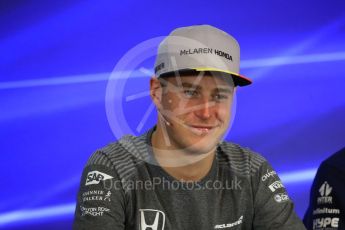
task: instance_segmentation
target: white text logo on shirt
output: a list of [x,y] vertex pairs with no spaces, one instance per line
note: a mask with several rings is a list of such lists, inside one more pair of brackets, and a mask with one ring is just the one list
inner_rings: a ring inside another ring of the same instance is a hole
[[92,171],[88,173],[87,176],[85,185],[99,184],[100,181],[109,179],[113,178],[113,177],[101,172],[97,171]]
[[321,186],[319,190],[319,192],[321,196],[317,198],[317,203],[320,204],[332,204],[332,196],[328,196],[330,195],[332,191],[332,187],[329,185],[327,181],[325,181]]
[[330,217],[327,217],[323,218],[317,218],[313,220],[313,229],[318,230],[329,229],[338,229],[339,225],[339,218],[337,217],[332,218]]
[[285,193],[279,193],[274,195],[274,199],[277,203],[281,203],[284,202],[289,201],[289,198],[287,194]]
[[272,170],[273,171],[269,171],[267,170],[266,174],[263,175],[261,179],[262,181],[266,181],[269,177],[275,176],[277,173],[276,172]]
[[273,182],[270,186],[269,184],[269,189],[273,192],[275,192],[277,189],[282,188],[284,187],[282,183],[280,182],[282,181],[277,181]]

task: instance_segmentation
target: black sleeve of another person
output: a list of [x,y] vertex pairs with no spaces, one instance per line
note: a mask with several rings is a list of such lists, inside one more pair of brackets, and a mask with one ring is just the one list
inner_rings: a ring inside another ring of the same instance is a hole
[[324,229],[332,229],[334,230],[345,229],[345,148],[342,149],[323,162],[320,166],[318,170],[311,189],[309,206],[305,214],[303,221],[307,229],[319,230]]

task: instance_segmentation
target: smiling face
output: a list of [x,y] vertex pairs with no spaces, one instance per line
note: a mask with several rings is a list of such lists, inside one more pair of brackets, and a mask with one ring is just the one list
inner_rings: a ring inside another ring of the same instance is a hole
[[[200,76],[190,75],[186,75],[175,77],[168,77],[159,79],[162,85],[160,90],[161,97],[157,100],[153,97],[155,103],[159,110],[159,123],[156,128],[163,128],[169,139],[170,148],[183,150],[192,153],[207,153],[213,150],[222,138],[228,128],[231,116],[231,110],[235,88],[233,83],[225,80],[219,76],[214,76],[210,74],[198,75]],[[158,80],[151,80],[151,91],[154,85],[152,81]]]

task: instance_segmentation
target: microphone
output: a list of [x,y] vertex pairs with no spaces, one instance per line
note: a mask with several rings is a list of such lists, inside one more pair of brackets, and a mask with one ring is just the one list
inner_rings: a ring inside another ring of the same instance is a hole
[[171,122],[169,122],[167,118],[159,111],[158,112],[164,121],[167,126],[171,126]]

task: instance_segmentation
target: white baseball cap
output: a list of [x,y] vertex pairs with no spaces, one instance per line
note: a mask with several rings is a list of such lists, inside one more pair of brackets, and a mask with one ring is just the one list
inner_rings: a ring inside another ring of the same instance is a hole
[[157,77],[160,77],[176,73],[191,72],[199,73],[200,71],[220,73],[227,77],[231,77],[235,85],[242,86],[248,85],[253,82],[249,79],[239,74],[240,54],[240,50],[238,42],[230,35],[223,31],[215,27],[208,25],[195,25],[197,26],[182,27],[174,30],[161,42],[159,46],[155,64],[155,73]]

